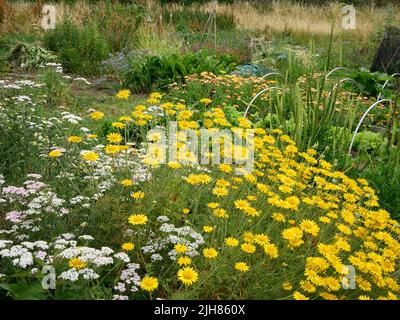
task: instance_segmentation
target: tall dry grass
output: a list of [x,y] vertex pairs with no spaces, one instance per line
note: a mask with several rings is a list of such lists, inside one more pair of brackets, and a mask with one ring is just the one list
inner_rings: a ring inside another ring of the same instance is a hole
[[[294,34],[327,35],[331,32],[332,21],[335,21],[334,33],[341,33],[341,7],[338,3],[325,6],[309,6],[298,4],[289,4],[284,1],[275,1],[261,10],[245,2],[241,2],[230,5],[218,4],[217,12],[233,12],[239,29],[269,31],[280,33],[285,32],[290,32]],[[0,0],[0,35],[21,33],[28,34],[40,32],[40,10],[43,0],[39,0],[35,3],[22,1],[9,3],[5,0]],[[344,32],[352,33],[363,41],[367,40],[374,31],[390,19],[392,23],[400,24],[400,5],[396,5],[390,17],[387,9],[367,6],[357,7],[357,29]],[[61,21],[67,14],[76,24],[82,24],[91,15],[91,7],[87,2],[79,0],[73,4],[56,3],[57,20]],[[158,18],[161,12],[160,4],[154,0],[148,0],[146,5],[148,13],[159,23]],[[194,5],[193,7],[211,11],[212,4],[206,5]],[[170,9],[180,10],[181,6],[174,4],[169,4]]]
[[[35,34],[39,34],[43,31],[41,27],[42,13],[42,9],[45,2],[44,0],[38,0],[35,2],[28,2],[20,1],[11,3],[4,0],[0,0],[0,35],[24,34],[28,35]],[[69,16],[75,23],[80,24],[84,23],[85,20],[88,19],[91,13],[91,8],[84,0],[79,0],[71,5],[63,3],[57,3],[53,4],[56,9],[56,17],[57,21],[62,21],[65,16]]]
[[[322,10],[320,7],[306,7],[299,4],[293,4],[289,6],[285,3],[279,2],[274,2],[269,9],[261,13],[252,6],[244,4],[236,4],[234,11],[239,27],[251,29],[270,29],[277,32],[291,31],[292,32],[305,32],[323,34],[329,34],[331,29],[332,22],[331,21],[334,16],[337,24],[339,21],[339,9],[337,5],[331,5]],[[220,6],[218,10],[224,10],[224,6]]]
[[[221,4],[217,4],[217,12],[232,12],[235,16],[238,27],[242,29],[252,30],[271,31],[279,33],[286,32],[290,32],[294,34],[329,35],[334,21],[334,33],[338,34],[342,32],[354,33],[362,40],[367,40],[374,31],[385,23],[389,18],[396,17],[391,23],[400,24],[400,4],[393,7],[394,13],[390,14],[387,9],[367,6],[356,7],[356,30],[342,30],[341,25],[342,13],[340,4],[335,3],[325,6],[317,6],[288,3],[285,1],[275,1],[261,10],[246,2],[239,2],[231,5]],[[214,6],[210,3],[201,7],[210,12]],[[180,9],[179,5],[174,4],[169,6],[173,9]]]

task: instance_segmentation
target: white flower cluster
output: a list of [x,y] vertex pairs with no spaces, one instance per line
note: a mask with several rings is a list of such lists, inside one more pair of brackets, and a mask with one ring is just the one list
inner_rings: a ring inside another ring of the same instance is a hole
[[41,241],[29,242],[25,241],[20,243],[14,246],[13,241],[7,240],[0,240],[0,257],[10,259],[13,265],[17,267],[25,269],[33,265],[36,259],[37,261],[41,261],[41,263],[48,263],[50,259],[46,251],[49,247],[46,241]]
[[126,269],[122,270],[121,275],[120,273],[119,281],[114,288],[115,292],[116,291],[120,293],[113,296],[113,300],[126,300],[130,298],[126,295],[120,295],[129,292],[137,292],[139,284],[141,279],[137,272],[141,265],[133,263],[129,263]]
[[[26,269],[30,268],[30,275],[35,276],[43,265],[53,265],[55,261],[62,264],[60,268],[64,269],[70,259],[77,258],[86,264],[83,269],[70,268],[60,273],[58,278],[74,282],[79,279],[90,280],[98,279],[103,268],[111,268],[118,263],[127,264],[127,269],[122,272],[119,281],[132,286],[133,289],[137,284],[137,275],[131,273],[135,270],[139,268],[139,265],[131,264],[129,256],[123,252],[114,253],[113,249],[106,247],[99,249],[84,246],[79,246],[75,236],[70,233],[66,233],[57,237],[54,242],[48,242],[40,240],[33,242],[24,241],[17,244],[10,240],[0,240],[0,265],[7,258],[13,266],[20,268]],[[83,235],[76,238],[80,240],[90,241],[94,238],[89,235]],[[6,274],[2,276],[6,277]]]
[[8,80],[0,80],[0,88],[9,89],[13,89],[18,90],[26,88],[39,88],[44,86],[45,85],[41,83],[37,83],[31,80],[18,80],[13,82]]
[[72,124],[77,124],[84,119],[71,113],[66,111],[63,112],[61,112],[61,119],[62,119]]
[[[92,196],[91,200],[95,201],[104,195],[106,192],[114,187],[116,183],[119,183],[116,178],[114,172],[119,169],[129,170],[132,174],[131,179],[137,183],[140,182],[147,181],[151,176],[149,170],[142,162],[141,152],[142,150],[137,151],[130,149],[122,151],[119,155],[113,157],[103,153],[104,145],[98,145],[93,149],[100,154],[99,160],[91,164],[91,171],[83,177],[84,180],[91,181],[96,180],[96,193]],[[88,197],[77,197],[70,200],[78,203],[85,202],[86,206],[89,206]]]
[[113,257],[108,256],[114,252],[111,248],[104,247],[99,250],[94,248],[83,246],[78,247],[71,247],[64,250],[59,253],[57,257],[66,259],[70,259],[79,257],[79,260],[91,265],[98,267],[109,265],[114,263]]
[[62,272],[59,276],[60,279],[67,280],[73,282],[78,281],[80,275],[84,280],[91,280],[98,279],[100,276],[94,270],[90,268],[86,268],[79,270],[73,268],[66,271]]
[[47,67],[54,68],[54,70],[58,73],[63,73],[63,69],[61,64],[59,63],[49,62],[45,64],[43,65],[45,66],[39,66],[44,68]]
[[162,260],[163,258],[159,252],[165,249],[169,250],[168,255],[171,260],[176,260],[177,253],[174,249],[170,250],[171,245],[180,244],[185,244],[188,248],[187,255],[192,257],[200,254],[197,250],[204,242],[203,236],[195,231],[190,226],[179,227],[175,227],[175,225],[167,223],[170,219],[166,216],[159,216],[156,220],[162,224],[159,229],[162,233],[161,237],[154,234],[150,235],[146,244],[142,249],[143,253],[147,254],[151,254],[151,259],[153,262]]
[[[31,174],[27,177],[31,179],[24,182],[24,187],[7,186],[0,189],[0,204],[7,205],[15,204],[19,209],[6,212],[5,219],[11,222],[12,226],[10,230],[0,230],[0,234],[9,232],[14,233],[19,233],[20,231],[27,232],[25,231],[36,232],[47,226],[45,222],[47,217],[54,216],[63,216],[69,213],[68,209],[64,207],[65,201],[57,196],[55,193],[50,190],[46,184],[40,181],[41,176],[36,174]],[[29,235],[24,234],[21,238],[29,238]]]
[[86,78],[80,77],[76,77],[78,78],[74,78],[73,81],[77,82],[81,82],[87,85],[91,85],[91,84]]

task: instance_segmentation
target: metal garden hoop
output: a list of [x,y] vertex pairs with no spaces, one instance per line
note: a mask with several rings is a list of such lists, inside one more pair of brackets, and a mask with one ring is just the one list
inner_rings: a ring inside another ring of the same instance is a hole
[[349,147],[348,154],[351,155],[351,151],[355,140],[356,135],[362,123],[369,112],[379,104],[383,102],[394,102],[390,99],[384,99],[380,100],[371,105],[363,115],[360,120],[358,124],[352,137],[351,143]]

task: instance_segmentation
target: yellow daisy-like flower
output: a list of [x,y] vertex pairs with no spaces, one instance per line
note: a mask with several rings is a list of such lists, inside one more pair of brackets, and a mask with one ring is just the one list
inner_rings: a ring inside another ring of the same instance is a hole
[[132,121],[132,118],[129,116],[121,116],[120,118],[119,116],[119,121],[124,122],[128,122]]
[[177,253],[185,253],[188,249],[186,245],[180,244],[175,244],[174,249]]
[[82,138],[78,136],[72,136],[68,137],[68,142],[73,143],[78,143],[82,142]]
[[245,210],[246,208],[250,207],[250,203],[246,200],[237,200],[234,202],[235,208],[236,208],[240,210]]
[[107,135],[107,140],[111,143],[120,143],[123,139],[122,135],[118,133],[111,133]]
[[116,95],[117,98],[123,100],[127,100],[129,97],[131,93],[131,91],[127,89],[122,89],[124,90],[120,90]]
[[212,248],[207,248],[203,250],[203,255],[205,258],[212,259],[216,258],[218,255],[218,253],[216,249]]
[[125,179],[121,181],[121,185],[125,186],[126,187],[132,186],[134,182],[133,180],[129,179]]
[[145,193],[141,191],[136,191],[138,192],[133,192],[131,195],[131,197],[137,200],[142,199],[144,198],[145,194]]
[[104,118],[104,113],[103,113],[99,111],[95,111],[90,113],[90,118],[94,120],[98,121]]
[[182,166],[179,162],[173,161],[169,162],[167,163],[169,164],[167,164],[169,168],[174,169],[178,169],[182,167]]
[[84,153],[83,152],[82,157],[83,159],[88,162],[94,162],[98,160],[99,156],[96,152],[90,151],[88,151]]
[[121,122],[114,122],[113,121],[112,126],[119,129],[123,129],[125,126],[125,124]]
[[285,222],[286,220],[285,216],[281,213],[273,213],[272,216],[273,219],[278,222]]
[[206,225],[206,226],[203,227],[203,232],[208,233],[212,232],[214,229],[214,227]]
[[289,291],[292,290],[293,287],[292,286],[290,282],[286,281],[287,282],[282,283],[282,287],[285,291]]
[[247,253],[252,254],[256,251],[256,247],[253,245],[249,243],[243,243],[241,246],[242,251],[246,252]]
[[224,187],[217,187],[212,190],[212,193],[218,197],[222,197],[227,195],[229,192],[227,191],[229,190]]
[[228,215],[225,209],[221,208],[218,208],[213,210],[213,215],[220,218],[227,218],[228,216]]
[[104,151],[108,154],[114,154],[119,153],[121,149],[120,150],[119,146],[115,145],[108,145],[104,147]]
[[148,219],[146,215],[140,214],[136,214],[129,216],[128,221],[130,224],[135,225],[145,225],[148,221]]
[[60,149],[56,149],[51,151],[50,151],[48,155],[49,157],[53,158],[60,157],[62,155],[62,151]]
[[86,263],[78,258],[73,258],[69,260],[68,264],[70,268],[76,268],[74,269],[78,270],[82,269],[86,267]]
[[235,269],[241,272],[248,272],[250,268],[247,263],[243,262],[237,262],[234,267],[235,267]]
[[301,282],[300,280],[300,285],[303,290],[307,292],[312,293],[316,291],[316,288],[311,282],[302,280]]
[[162,94],[158,92],[154,92],[150,94],[149,97],[153,99],[157,99],[158,100],[162,98]]
[[147,125],[148,121],[143,119],[138,119],[137,121],[136,119],[136,124],[139,126],[143,126]]
[[159,104],[160,102],[160,100],[155,98],[151,98],[150,96],[150,98],[146,100],[149,104],[154,105]]
[[239,240],[235,238],[231,237],[229,237],[224,240],[226,241],[224,241],[227,246],[233,247],[237,247],[239,244]]
[[310,300],[307,297],[299,292],[298,293],[297,291],[293,293],[293,298],[296,300]]
[[327,224],[331,222],[331,219],[327,217],[320,217],[319,220],[320,221],[323,223]]
[[302,220],[300,224],[300,228],[305,232],[310,234],[314,236],[317,236],[319,232],[320,228],[318,226],[314,221],[305,219],[303,220]]
[[135,245],[133,243],[129,242],[125,243],[124,242],[121,246],[122,250],[127,251],[132,251],[135,247]]
[[253,243],[254,241],[254,237],[255,237],[253,233],[249,232],[245,232],[243,235],[243,238],[245,242],[249,243]]
[[296,227],[292,227],[282,231],[282,237],[285,239],[290,241],[295,240],[301,239],[303,235],[303,231],[300,228]]
[[186,285],[191,285],[197,281],[198,279],[198,274],[193,268],[189,267],[185,267],[185,268],[179,270],[177,275],[179,280]]
[[208,207],[212,209],[215,209],[219,207],[219,203],[211,202],[213,203],[208,203],[207,206]]
[[157,278],[148,276],[145,276],[140,282],[140,286],[143,290],[151,292],[157,289],[159,284]]
[[220,170],[224,172],[228,173],[232,172],[233,169],[232,169],[231,165],[227,164],[220,164],[219,167]]
[[264,234],[258,234],[254,235],[254,242],[260,245],[265,245],[269,243],[269,241],[270,241],[268,236]]
[[182,208],[182,213],[185,214],[189,214],[190,210],[189,208],[184,208],[183,210]]
[[179,266],[185,266],[190,265],[192,261],[190,257],[187,256],[183,256],[179,258],[177,262]]
[[208,98],[203,98],[199,100],[201,101],[200,102],[205,105],[207,106],[208,105],[212,103],[212,100]]
[[264,247],[264,252],[271,258],[278,258],[278,249],[276,245],[272,244],[266,244]]

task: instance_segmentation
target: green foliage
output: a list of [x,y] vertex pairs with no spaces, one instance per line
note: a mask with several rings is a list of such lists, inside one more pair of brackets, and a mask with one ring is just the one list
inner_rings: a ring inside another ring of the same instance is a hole
[[354,145],[355,149],[366,151],[375,151],[379,149],[384,146],[385,142],[384,139],[381,134],[372,132],[370,131],[364,131],[362,132],[358,132],[356,136]]
[[[210,16],[210,12],[205,11],[204,9],[190,8],[183,7],[182,9],[178,10],[172,10],[164,7],[162,13],[163,21],[173,24],[178,31],[184,31],[205,32]],[[219,12],[216,16],[216,26],[218,31],[225,30],[232,30],[236,28],[235,18],[233,12]],[[210,30],[214,26],[210,24],[208,26]]]
[[[35,88],[14,89],[10,90],[0,88],[0,96],[2,101],[6,101],[5,105],[0,105],[1,120],[0,133],[2,137],[0,140],[0,171],[12,181],[18,181],[30,172],[45,171],[47,161],[39,158],[41,151],[36,147],[40,145],[44,148],[49,148],[52,141],[61,133],[56,125],[50,125],[46,120],[54,115],[59,115],[60,110],[59,105],[69,102],[69,86],[65,81],[60,73],[56,72],[53,68],[46,68],[39,75],[40,80],[43,85],[39,89]],[[28,96],[31,100],[19,102],[14,99],[9,98],[17,92],[19,95]],[[48,136],[45,138],[37,133],[39,129]],[[35,101],[35,108],[32,108],[31,101]]]
[[138,39],[137,31],[144,17],[144,9],[142,6],[131,3],[128,5],[123,5],[112,2],[106,2],[94,7],[91,15],[94,22],[97,27],[99,32],[106,40],[111,51],[116,52],[127,49],[131,49],[137,45]]
[[44,48],[39,45],[31,44],[30,43],[18,42],[9,51],[7,55],[7,60],[11,63],[17,66],[20,66],[29,70],[37,68],[46,64],[47,63],[56,61],[57,57],[53,54]]
[[109,46],[104,36],[99,32],[98,27],[94,24],[90,24],[80,27],[76,25],[69,20],[64,20],[63,22],[57,25],[56,29],[52,30],[45,34],[44,40],[47,48],[57,53],[63,66],[67,71],[79,73],[85,75],[92,75],[100,73],[101,61],[107,58],[109,51]]
[[228,55],[210,55],[205,51],[199,51],[195,53],[190,52],[182,55],[173,54],[160,56],[160,55],[135,56],[131,58],[129,70],[125,73],[124,86],[136,92],[148,91],[156,87],[165,89],[168,84],[179,81],[183,81],[186,75],[207,71],[219,74],[232,70],[236,65],[235,59]]
[[252,55],[252,62],[258,64],[271,68],[284,74],[288,74],[292,80],[296,80],[299,77],[307,73],[311,70],[322,70],[323,60],[316,52],[315,53],[312,45],[310,49],[306,47],[292,44],[290,38],[278,38],[271,41],[266,41],[256,46]]
[[0,73],[7,72],[9,72],[11,69],[11,65],[8,61],[7,56],[5,53],[0,51]]
[[202,49],[206,49],[217,54],[228,54],[234,56],[238,59],[240,64],[242,64],[250,62],[252,58],[252,51],[250,44],[253,33],[242,30],[237,29],[233,30],[217,30],[216,39],[214,38],[215,34],[210,31],[204,33],[202,32],[192,32],[187,30],[183,30],[178,33],[183,39],[186,45],[192,50],[196,51]]
[[69,84],[65,82],[61,73],[56,71],[54,68],[50,67],[51,68],[46,68],[41,72],[39,73],[38,77],[44,85],[42,89],[43,94],[47,97],[45,107],[48,109],[54,109],[63,104],[68,103],[71,99],[71,89]]
[[351,173],[354,176],[362,176],[368,180],[376,191],[380,201],[381,206],[390,212],[393,218],[400,220],[400,193],[397,191],[400,190],[400,153],[398,148],[394,147],[383,148],[373,157],[367,153],[361,154],[360,157],[355,160],[356,165],[353,169]]
[[390,96],[390,83],[384,90],[382,87],[385,81],[393,79],[392,77],[384,73],[378,72],[371,72],[365,68],[361,68],[356,71],[347,72],[343,73],[343,75],[354,80],[357,84],[354,88],[357,92],[366,96],[377,96],[380,92],[386,96]]

